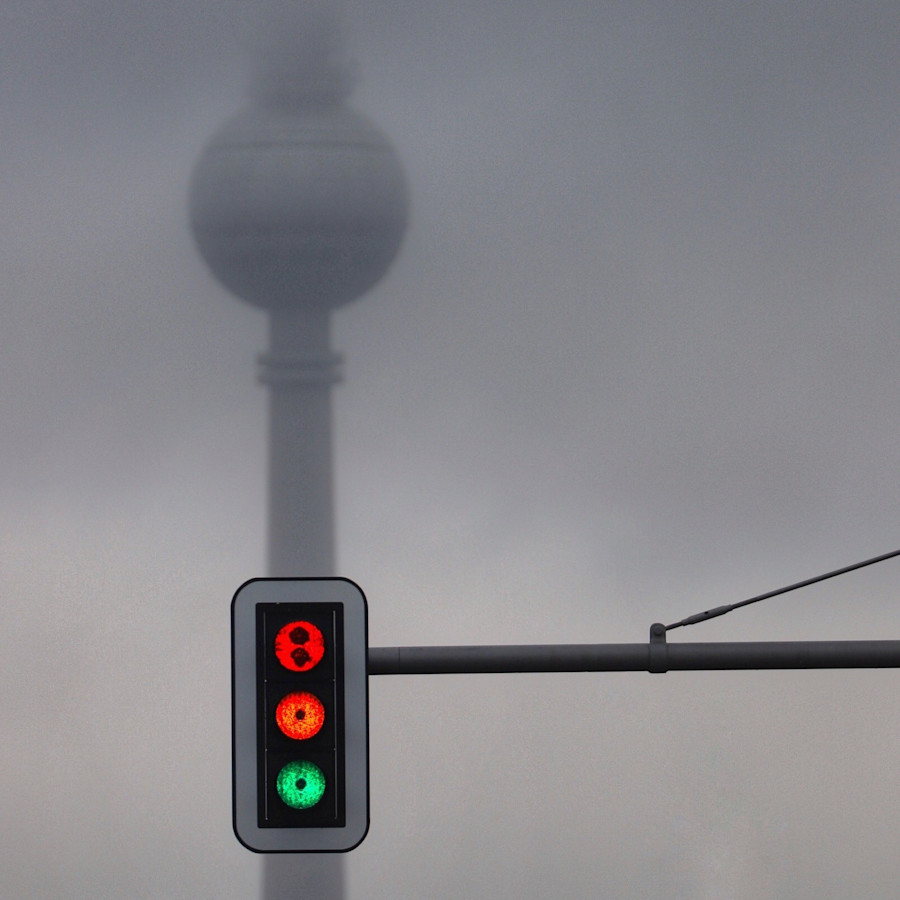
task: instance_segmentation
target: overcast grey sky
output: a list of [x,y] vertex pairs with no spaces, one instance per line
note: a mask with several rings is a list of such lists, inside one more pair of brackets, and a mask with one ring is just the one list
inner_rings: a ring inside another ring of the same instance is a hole
[[[900,8],[895,2],[472,2],[449,4],[347,0],[347,47],[362,76],[351,101],[389,133],[407,169],[412,199],[410,231],[390,275],[368,296],[334,316],[334,347],[345,356],[345,382],[335,391],[339,568],[368,594],[371,644],[644,641],[649,627],[898,547],[900,198]],[[0,452],[4,461],[0,577],[3,604],[0,892],[5,898],[239,898],[255,896],[260,862],[232,837],[230,801],[229,599],[241,582],[263,572],[265,394],[254,382],[254,356],[265,347],[265,317],[223,294],[194,251],[187,225],[186,183],[205,140],[244,100],[255,5],[221,0],[7,0],[0,15],[0,303]],[[675,900],[895,898],[898,868],[896,673],[889,672],[396,677],[371,682],[371,830],[347,861],[349,897],[668,898]],[[899,564],[890,564],[734,613],[672,639],[900,638]]]

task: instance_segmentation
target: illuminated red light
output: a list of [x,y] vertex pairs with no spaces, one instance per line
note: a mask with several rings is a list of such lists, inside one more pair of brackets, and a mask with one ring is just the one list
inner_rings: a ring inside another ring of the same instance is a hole
[[315,736],[321,729],[325,720],[325,709],[319,698],[309,692],[297,692],[286,695],[279,703],[275,712],[275,717],[277,725],[286,736],[295,740],[304,740]]
[[311,669],[320,662],[324,654],[324,639],[320,629],[308,621],[293,621],[282,627],[275,636],[275,654],[281,665],[292,671],[301,672]]

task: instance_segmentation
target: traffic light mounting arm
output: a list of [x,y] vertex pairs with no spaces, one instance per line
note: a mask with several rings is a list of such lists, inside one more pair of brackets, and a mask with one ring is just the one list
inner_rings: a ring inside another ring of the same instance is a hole
[[667,626],[660,623],[651,625],[649,644],[626,644],[369,648],[367,666],[368,675],[463,673],[611,671],[644,671],[664,673],[670,670],[797,669],[822,668],[871,668],[900,667],[900,641],[842,641],[666,644],[666,631],[702,622],[746,606],[900,556],[899,549],[760,594],[743,601],[710,609]]
[[545,645],[393,647],[368,648],[368,675],[388,675],[538,672],[643,671],[658,673],[677,670],[874,668],[900,667],[900,640],[845,641],[726,642],[666,643],[666,626],[656,622],[651,628],[649,643]]

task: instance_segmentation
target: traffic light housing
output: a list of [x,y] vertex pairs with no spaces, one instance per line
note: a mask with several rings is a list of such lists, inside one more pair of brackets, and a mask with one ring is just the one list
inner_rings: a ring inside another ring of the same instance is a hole
[[359,586],[344,578],[259,579],[247,581],[235,594],[232,604],[233,790],[234,831],[239,841],[254,852],[323,852],[351,850],[364,839],[369,825],[368,774],[367,603]]

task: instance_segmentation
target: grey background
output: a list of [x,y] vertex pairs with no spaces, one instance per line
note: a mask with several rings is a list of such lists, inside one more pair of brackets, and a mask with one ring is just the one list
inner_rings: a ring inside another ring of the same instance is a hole
[[[651,621],[669,621],[897,547],[898,487],[898,125],[900,8],[894,2],[474,2],[447,4],[354,0],[345,4],[348,46],[362,77],[353,99],[391,136],[407,168],[413,199],[411,228],[397,264],[374,293],[335,316],[334,344],[347,360],[336,400],[339,570],[366,590],[372,644],[643,641]],[[243,102],[255,5],[218,0],[141,3],[132,0],[7,0],[0,15],[0,379],[2,678],[0,894],[11,897],[255,897],[260,864],[231,835],[228,604],[234,589],[264,568],[264,391],[253,382],[254,356],[265,347],[265,316],[224,296],[192,249],[184,200],[191,167],[207,137]],[[684,898],[893,898],[898,870],[896,672],[790,673],[454,676],[374,679],[370,687],[372,827],[364,844],[347,858],[349,897]],[[762,604],[672,637],[693,640],[900,637],[896,562]]]

